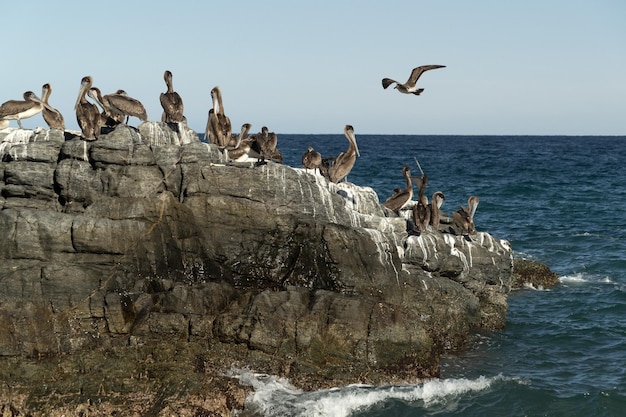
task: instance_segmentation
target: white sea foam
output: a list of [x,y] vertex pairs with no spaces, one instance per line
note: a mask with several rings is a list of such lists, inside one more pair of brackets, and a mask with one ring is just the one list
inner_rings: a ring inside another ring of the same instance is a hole
[[536,287],[531,283],[526,282],[526,283],[523,284],[523,288],[538,291],[551,291],[548,289],[546,289],[541,285],[536,286]]
[[232,368],[230,375],[239,379],[242,384],[252,386],[255,390],[247,397],[246,408],[267,417],[274,416],[321,417],[329,416],[338,417],[346,417],[357,411],[366,409],[389,400],[398,400],[416,404],[426,408],[454,400],[463,395],[487,390],[495,382],[510,379],[500,375],[493,377],[479,377],[475,379],[437,379],[418,384],[389,386],[351,385],[339,388],[308,392],[299,390],[291,385],[288,380],[267,375],[254,374],[250,371]]

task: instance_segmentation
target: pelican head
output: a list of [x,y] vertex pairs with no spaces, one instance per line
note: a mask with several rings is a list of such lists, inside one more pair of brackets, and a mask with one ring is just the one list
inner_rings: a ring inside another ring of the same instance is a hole
[[354,133],[354,127],[350,125],[346,125],[344,129],[344,132],[346,136],[354,148],[356,153],[356,155],[360,157],[360,153],[358,147]]
[[438,192],[435,192],[432,198],[433,203],[438,207],[436,208],[441,208],[442,205],[445,199],[444,193],[440,191],[436,191]]

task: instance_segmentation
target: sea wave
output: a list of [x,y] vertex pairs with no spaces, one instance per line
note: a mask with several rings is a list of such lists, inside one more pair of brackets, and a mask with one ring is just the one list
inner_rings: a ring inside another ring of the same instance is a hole
[[412,403],[420,402],[426,408],[438,405],[470,393],[488,390],[495,382],[515,379],[499,375],[492,377],[481,376],[474,379],[459,378],[455,379],[437,379],[418,384],[385,386],[375,386],[358,384],[337,388],[308,392],[297,389],[286,379],[264,374],[257,374],[247,370],[232,368],[230,375],[240,380],[242,384],[251,386],[255,389],[246,400],[246,410],[266,417],[283,416],[306,417],[347,417],[356,412],[363,411],[390,400],[396,400]]
[[599,275],[589,274],[581,272],[569,275],[566,275],[559,277],[559,282],[563,284],[578,284],[591,283],[598,284],[596,283],[605,284],[616,284],[611,277],[604,275]]

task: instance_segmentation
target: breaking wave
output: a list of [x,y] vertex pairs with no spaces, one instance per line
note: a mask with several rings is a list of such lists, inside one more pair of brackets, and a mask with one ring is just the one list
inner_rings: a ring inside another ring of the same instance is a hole
[[286,379],[264,374],[256,374],[247,370],[233,368],[230,375],[240,380],[242,384],[255,388],[246,401],[246,412],[267,417],[281,416],[308,417],[346,417],[369,409],[390,400],[394,400],[418,404],[426,408],[440,405],[448,401],[452,401],[466,394],[489,390],[491,386],[499,381],[513,380],[501,375],[490,377],[481,376],[474,379],[437,379],[418,384],[389,386],[353,385],[337,388],[308,392],[297,389]]

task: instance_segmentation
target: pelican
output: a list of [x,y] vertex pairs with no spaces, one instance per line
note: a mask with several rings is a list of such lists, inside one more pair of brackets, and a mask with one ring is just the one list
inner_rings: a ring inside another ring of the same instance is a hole
[[249,158],[255,158],[260,157],[260,155],[251,150],[251,144],[253,140],[247,136],[251,126],[249,123],[244,123],[241,128],[241,133],[237,138],[234,146],[228,146],[226,147],[229,158],[237,162],[241,162],[245,161]]
[[308,150],[302,154],[302,164],[304,168],[308,170],[310,169],[315,171],[320,169],[322,162],[322,158],[320,153],[314,150],[313,146],[308,146]]
[[396,84],[395,88],[400,92],[406,94],[410,94],[419,95],[425,90],[422,88],[417,88],[416,84],[421,75],[426,71],[439,68],[443,68],[446,66],[440,65],[423,65],[425,66],[420,66],[413,69],[409,78],[406,83],[402,84],[392,79],[388,78],[382,78],[382,85],[384,89],[387,89],[391,84],[395,83]]
[[211,91],[212,107],[209,111],[209,114],[205,131],[205,135],[211,143],[218,145],[220,147],[225,147],[230,141],[232,134],[230,120],[224,115],[222,106],[221,93],[219,87],[215,86]]
[[162,121],[168,123],[177,123],[185,121],[183,113],[184,108],[182,99],[178,93],[174,91],[172,81],[172,74],[168,69],[164,73],[164,78],[167,88],[166,92],[160,94],[160,99],[161,105],[164,111],[162,117]]
[[349,142],[349,146],[346,152],[341,152],[332,165],[328,170],[329,180],[334,183],[336,183],[345,178],[354,166],[357,156],[360,156],[353,128],[350,124],[344,127],[344,133]]
[[453,222],[456,226],[460,228],[462,234],[473,234],[476,232],[473,219],[475,213],[479,202],[479,198],[475,196],[470,196],[468,199],[468,204],[467,208],[462,206],[460,208],[458,211],[452,213]]
[[434,231],[438,231],[440,222],[440,214],[439,210],[443,203],[445,198],[443,192],[437,190],[432,197],[431,202],[428,206],[430,207],[430,222],[432,226]]
[[255,149],[259,152],[262,160],[268,159],[272,160],[276,156],[277,150],[276,148],[277,144],[277,136],[274,132],[270,132],[266,126],[263,126],[260,133],[255,135],[256,145]]
[[97,106],[87,101],[86,97],[87,93],[91,88],[93,83],[93,80],[91,76],[84,76],[81,81],[81,86],[75,107],[77,121],[81,129],[83,138],[87,140],[96,140],[100,133],[100,128],[102,125],[100,112]]
[[146,110],[140,101],[131,97],[123,90],[118,90],[114,93],[105,95],[101,97],[102,103],[107,105],[111,114],[115,119],[120,118],[123,120],[126,118],[126,124],[131,116],[139,118],[142,122],[146,122],[148,119]]
[[225,137],[225,143],[229,142],[232,135],[232,126],[229,117],[225,115],[224,105],[223,105],[221,89],[219,87],[215,87],[217,90],[217,94],[219,106],[218,118],[220,123],[220,127]]
[[398,192],[395,192],[382,204],[387,208],[393,211],[397,214],[399,214],[401,209],[405,207],[411,200],[413,196],[413,187],[410,174],[410,169],[408,166],[404,166],[402,172],[406,180],[406,187]]
[[24,100],[9,100],[0,105],[0,119],[9,120],[16,120],[20,129],[22,130],[21,119],[29,118],[41,112],[44,106],[40,99],[31,91],[26,91],[23,95]]
[[42,114],[43,118],[51,129],[65,130],[64,120],[62,114],[56,109],[50,106],[48,102],[52,89],[51,85],[47,83],[42,86],[42,96],[41,100],[43,105]]
[[430,223],[431,213],[427,198],[424,192],[428,182],[428,177],[424,175],[421,177],[413,177],[419,188],[418,193],[417,204],[413,205],[412,210],[412,216],[414,224],[414,228],[416,228],[419,233],[424,232]]
[[92,87],[88,90],[87,95],[94,100],[94,102],[102,108],[102,111],[100,115],[101,120],[100,124],[101,126],[114,127],[121,123],[124,123],[125,117],[124,115],[117,114],[113,115],[107,103],[104,103],[104,99],[98,87]]

